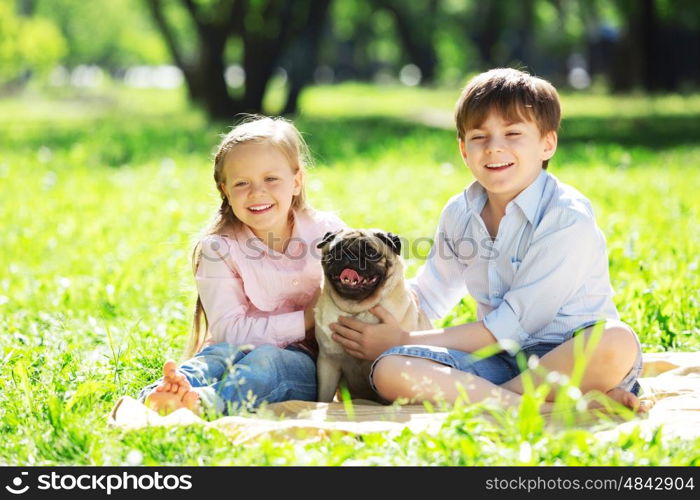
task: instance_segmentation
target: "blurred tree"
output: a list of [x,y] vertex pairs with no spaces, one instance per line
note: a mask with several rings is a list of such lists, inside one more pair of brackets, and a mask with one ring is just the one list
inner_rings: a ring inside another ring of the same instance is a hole
[[520,12],[513,31],[514,38],[512,52],[512,59],[519,61],[530,61],[534,56],[533,50],[537,24],[536,23],[536,13],[535,8],[536,0],[520,0],[518,7]]
[[351,79],[362,80],[391,80],[405,64],[413,63],[421,70],[421,83],[429,83],[436,80],[439,60],[437,52],[438,38],[444,31],[444,27],[437,25],[441,13],[439,0],[418,0],[411,2],[403,2],[396,0],[344,0],[333,4],[329,34],[326,44],[321,47],[320,61],[327,67],[333,69],[333,76],[336,82]]
[[[181,0],[177,2],[161,0],[146,0],[153,19],[163,35],[174,62],[182,69],[191,99],[213,117],[228,118],[240,112],[261,112],[266,91],[275,69],[282,64],[285,56],[290,53],[288,60],[292,79],[285,109],[294,111],[298,96],[314,69],[317,49],[330,0],[307,0],[291,2],[284,0]],[[245,88],[242,96],[235,97],[230,94],[224,75],[227,63],[235,61],[226,61],[227,46],[232,39],[240,41],[242,46],[242,66],[245,73]],[[183,12],[186,20],[183,24]]]
[[[92,63],[117,73],[130,65],[174,62],[182,69],[191,100],[216,117],[229,117],[237,112],[262,112],[264,98],[277,67],[286,69],[286,100],[282,112],[295,113],[300,92],[314,79],[326,83],[350,79],[393,81],[408,62],[420,68],[422,84],[438,81],[455,85],[469,73],[497,66],[524,67],[561,85],[573,71],[584,79],[579,89],[591,83],[586,71],[594,78],[606,77],[614,90],[672,91],[700,81],[700,3],[696,0],[415,0],[411,2],[391,0],[187,0],[0,0],[0,82],[23,82],[29,74],[45,71],[59,62],[69,67]],[[242,66],[230,72],[228,85],[224,72],[232,65]],[[418,80],[402,77],[405,83]]]
[[618,92],[628,91],[638,86],[649,92],[678,90],[683,80],[693,80],[697,82],[700,75],[700,5],[697,1],[681,0],[615,0],[623,21],[622,35],[616,47],[610,70],[610,78],[612,89]]
[[438,0],[431,0],[407,2],[395,0],[373,0],[376,6],[391,13],[395,21],[396,31],[402,46],[410,62],[416,65],[421,71],[422,83],[432,83],[435,79],[437,63],[438,62],[435,47],[436,24],[438,12]]
[[565,73],[567,59],[571,51],[585,45],[582,23],[576,20],[578,12],[576,0],[419,0],[412,2],[400,2],[396,0],[345,0],[334,4],[332,43],[336,48],[323,47],[323,62],[334,67],[340,79],[350,78],[369,79],[380,70],[388,70],[395,74],[406,63],[415,63],[421,71],[423,84],[438,80],[451,82],[462,81],[466,73],[504,65],[525,66],[540,74]]
[[[450,65],[450,69],[442,67],[441,72],[453,73],[457,68],[461,73],[508,65],[536,67],[545,62],[551,61],[551,57],[545,61],[538,58],[538,51],[542,46],[550,44],[550,31],[554,31],[561,36],[562,30],[543,22],[541,5],[546,4],[551,7],[550,0],[512,0],[486,1],[442,0],[438,5],[434,24],[440,40],[440,55],[439,66]],[[445,33],[449,33],[449,38],[445,40]],[[444,60],[447,53],[450,61]],[[458,57],[464,59],[460,64]]]
[[481,61],[482,67],[491,67],[495,65],[495,59],[494,48],[505,30],[507,20],[506,15],[510,9],[506,2],[477,2],[476,9],[471,31],[472,33],[471,38],[477,47]]
[[93,64],[116,73],[129,66],[141,64],[163,64],[168,62],[168,52],[159,33],[151,24],[146,10],[141,0],[121,0],[117,2],[110,0],[21,0],[26,4],[32,4],[34,14],[52,20],[59,28],[67,44],[67,51],[61,62],[68,67],[73,67],[83,64]]
[[323,31],[326,26],[326,21],[331,0],[320,0],[308,5],[308,13],[305,28],[301,30],[296,41],[292,46],[283,65],[288,70],[289,80],[289,90],[283,114],[293,114],[297,112],[298,99],[302,89],[311,82],[315,70],[318,63],[319,46]]
[[[452,31],[455,41],[465,52],[470,53],[469,67],[472,71],[510,64],[516,59],[522,59],[530,49],[534,23],[533,0],[502,0],[498,1],[442,2],[441,9],[445,10],[437,24],[444,28],[454,24],[458,29]],[[464,50],[471,46],[471,51]]]
[[533,42],[533,50],[525,61],[536,73],[546,76],[560,85],[566,82],[569,58],[574,54],[582,55],[586,50],[585,35],[585,26],[580,3],[576,0],[538,0],[533,3],[535,17],[531,35]]
[[0,0],[0,83],[6,88],[25,82],[29,74],[48,71],[66,53],[66,43],[58,29],[50,20],[40,17],[24,17],[32,12],[32,3],[24,2],[18,4],[13,0]]
[[345,0],[332,3],[329,22],[329,33],[325,43],[319,48],[319,61],[331,71],[320,80],[327,84],[331,81],[342,81],[350,79],[365,80],[371,80],[376,69],[369,48],[372,41],[376,39],[373,24],[376,7],[367,0]]

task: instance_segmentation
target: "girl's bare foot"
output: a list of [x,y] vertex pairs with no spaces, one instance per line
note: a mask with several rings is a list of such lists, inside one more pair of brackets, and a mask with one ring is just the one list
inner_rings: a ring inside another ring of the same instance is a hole
[[198,392],[194,389],[190,388],[183,396],[181,400],[185,407],[187,408],[197,415],[201,415],[201,408],[199,396]]
[[181,374],[177,372],[177,366],[175,362],[171,360],[169,360],[164,363],[163,370],[163,381],[160,385],[156,387],[155,391],[160,392],[170,392],[178,395],[181,400],[185,392],[190,389],[190,385],[186,378]]
[[193,388],[185,376],[178,372],[176,363],[170,359],[164,363],[163,370],[163,382],[152,391],[146,398],[146,405],[162,414],[166,414],[181,408],[187,408],[197,414],[201,413],[199,395]]
[[155,389],[145,398],[145,405],[149,408],[155,411],[161,415],[166,415],[185,406],[177,394],[170,392],[159,392]]
[[164,364],[163,371],[164,382],[158,387],[164,387],[163,391],[167,391],[177,394],[184,406],[197,414],[200,413],[200,405],[199,396],[195,389],[194,390],[186,377],[177,371],[177,366],[174,361],[170,360]]

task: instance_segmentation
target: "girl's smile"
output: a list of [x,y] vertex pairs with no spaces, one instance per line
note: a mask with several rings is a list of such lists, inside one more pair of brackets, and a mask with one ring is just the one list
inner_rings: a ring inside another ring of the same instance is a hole
[[256,215],[268,212],[274,205],[275,204],[256,204],[258,205],[253,205],[246,208]]

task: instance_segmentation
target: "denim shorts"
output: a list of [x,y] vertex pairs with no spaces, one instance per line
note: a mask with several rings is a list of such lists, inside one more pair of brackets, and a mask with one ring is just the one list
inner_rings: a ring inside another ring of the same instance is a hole
[[[373,381],[373,371],[379,360],[387,356],[398,355],[428,359],[455,369],[472,374],[485,379],[495,384],[500,385],[519,375],[522,371],[518,363],[518,358],[522,353],[526,362],[532,355],[540,358],[561,344],[557,343],[537,343],[524,348],[518,353],[513,355],[505,351],[485,358],[479,358],[470,353],[447,348],[419,345],[406,345],[394,347],[384,352],[373,362],[370,373],[370,385],[376,391]],[[641,346],[637,338],[637,355],[634,366],[617,386],[638,395],[640,390],[640,386],[637,380],[642,370],[642,355]],[[570,339],[583,330],[599,322],[591,322],[580,326],[565,337]],[[523,366],[527,370],[527,362]]]

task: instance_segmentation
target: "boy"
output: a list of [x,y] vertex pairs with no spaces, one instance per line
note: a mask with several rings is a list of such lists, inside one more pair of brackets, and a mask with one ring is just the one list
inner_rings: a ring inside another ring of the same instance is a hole
[[[401,331],[393,317],[379,307],[374,312],[382,322],[375,326],[344,317],[332,326],[334,338],[356,357],[375,360],[371,378],[377,392],[390,402],[402,397],[414,401],[455,401],[463,388],[472,403],[495,395],[506,407],[519,405],[524,384],[514,354],[537,355],[544,370],[571,376],[576,358],[573,336],[584,336],[587,364],[579,387],[583,393],[597,389],[630,408],[639,408],[637,379],[642,367],[641,347],[635,333],[620,320],[612,299],[605,239],[595,222],[590,202],[576,190],[562,183],[545,170],[556,150],[560,113],[559,95],[550,83],[515,69],[495,69],[479,75],[468,83],[457,102],[455,115],[460,153],[476,180],[463,192],[450,199],[441,215],[435,242],[426,264],[411,283],[422,308],[432,319],[445,315],[468,291],[478,303],[478,321],[444,329],[409,332]],[[470,354],[488,346],[498,354],[481,359]],[[536,384],[543,380],[540,368],[529,373]],[[603,331],[590,343],[594,326]]]

